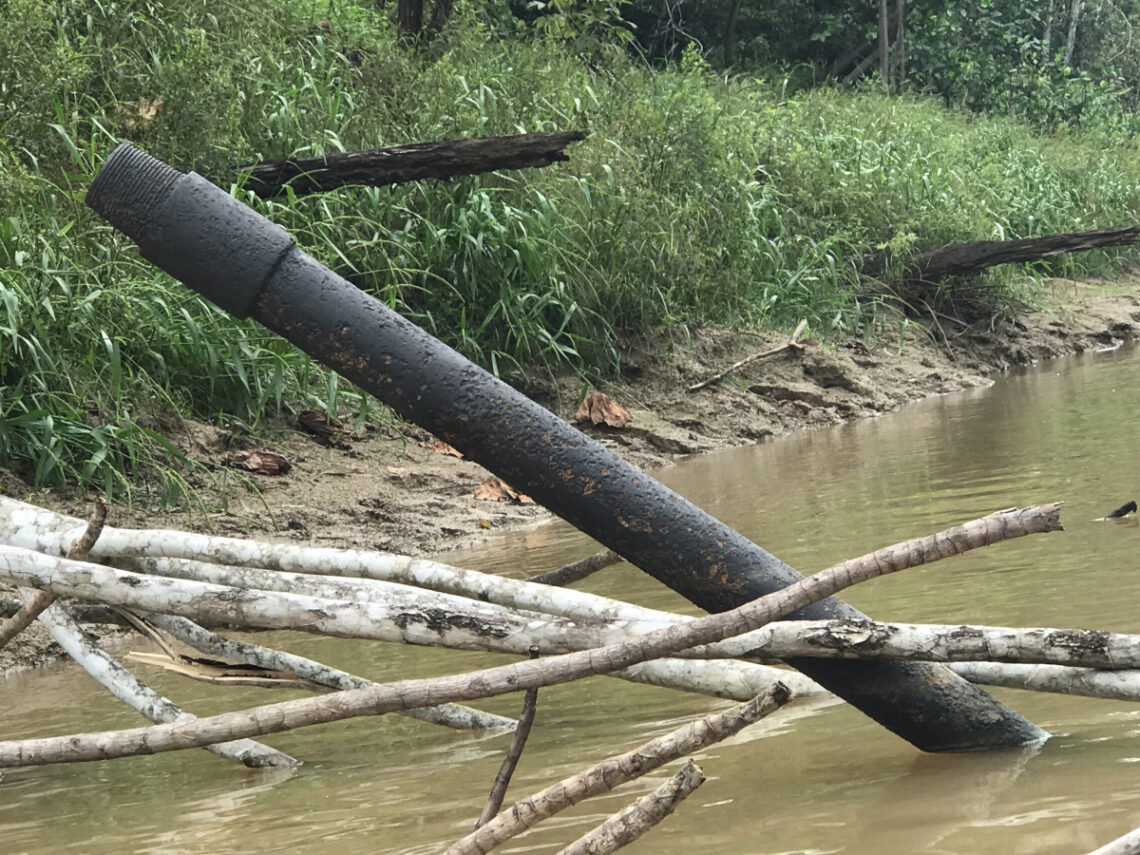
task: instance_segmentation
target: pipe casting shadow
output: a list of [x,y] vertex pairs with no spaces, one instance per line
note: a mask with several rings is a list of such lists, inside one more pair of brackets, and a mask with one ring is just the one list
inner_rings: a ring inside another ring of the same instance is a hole
[[[285,231],[196,174],[184,174],[125,143],[110,155],[87,193],[87,204],[138,243],[143,256],[238,318],[252,317],[454,447],[710,613],[731,609],[803,578],[795,570],[448,347],[297,249]],[[799,660],[790,663],[901,737],[926,751],[983,750],[1021,745],[1042,739],[1048,734],[941,665],[922,663]],[[833,597],[792,615],[790,619],[825,619],[863,616],[856,609]]]

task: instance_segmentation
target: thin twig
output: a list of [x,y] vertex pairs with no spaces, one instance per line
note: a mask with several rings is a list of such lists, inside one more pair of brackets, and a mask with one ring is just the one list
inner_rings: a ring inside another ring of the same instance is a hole
[[753,362],[791,350],[803,350],[804,346],[798,342],[807,325],[806,319],[800,321],[788,342],[775,348],[751,355],[735,363],[723,371],[703,381],[688,387],[687,392],[693,392],[716,383],[733,372]]
[[622,557],[612,550],[605,550],[564,566],[558,569],[530,577],[527,581],[533,583],[562,587],[585,578],[602,569],[622,561]]
[[778,683],[750,701],[687,724],[625,753],[607,759],[518,802],[486,824],[449,847],[443,855],[483,855],[552,816],[590,797],[602,794],[652,771],[682,756],[695,752],[735,734],[787,703],[792,698],[785,685]]
[[678,804],[705,782],[706,778],[701,768],[690,760],[678,773],[650,793],[641,797],[560,851],[557,855],[609,855],[640,837],[660,822],[674,810]]
[[[507,790],[525,746],[535,717],[538,689],[533,687],[525,692],[522,711],[511,744],[496,776],[485,806],[475,825],[476,830],[495,816],[500,809]],[[532,647],[530,653],[532,660],[539,657],[538,647]]]
[[[48,591],[38,591],[28,599],[17,613],[0,625],[0,649],[26,628],[57,599],[58,595]],[[92,514],[83,533],[72,545],[68,551],[67,558],[74,560],[86,560],[91,550],[103,529],[107,513],[107,505],[103,496],[97,496]]]

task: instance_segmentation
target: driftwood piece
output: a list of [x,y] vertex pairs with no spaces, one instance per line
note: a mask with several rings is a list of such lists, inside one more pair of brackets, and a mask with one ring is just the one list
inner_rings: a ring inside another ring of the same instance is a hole
[[800,321],[788,342],[777,347],[751,355],[735,363],[723,371],[703,381],[688,387],[687,391],[692,392],[718,382],[725,377],[743,367],[753,362],[789,351],[796,351],[803,350],[803,345],[799,343],[799,339],[807,327],[806,319]]
[[537,584],[561,587],[583,579],[604,568],[619,563],[625,559],[612,550],[605,550],[566,565],[558,569],[530,577],[527,581],[533,584]]
[[483,855],[548,818],[590,797],[608,792],[618,786],[650,772],[680,757],[726,739],[787,703],[791,696],[785,686],[779,684],[750,701],[685,725],[623,754],[608,758],[600,763],[550,786],[518,802],[481,827],[449,847],[443,855]]
[[706,779],[702,769],[690,760],[681,770],[651,793],[641,797],[560,851],[557,855],[609,855],[640,837],[671,813],[679,803],[704,783]]
[[[107,759],[185,749],[233,739],[268,734],[365,715],[378,715],[410,708],[500,695],[605,674],[696,646],[717,642],[758,628],[859,583],[912,566],[914,558],[892,548],[840,564],[733,609],[608,646],[463,674],[427,679],[416,679],[266,705],[188,722],[107,732],[0,742],[0,768]],[[1058,505],[1004,511],[980,521],[979,545],[1040,532],[1060,530]],[[952,542],[945,545],[951,555],[964,547]],[[0,558],[11,548],[0,546]],[[963,541],[963,531],[950,540]],[[15,574],[10,564],[4,572]]]
[[[207,654],[229,658],[266,668],[293,672],[311,681],[341,690],[377,685],[371,681],[294,654],[224,637],[208,630],[186,618],[170,615],[150,614],[148,620],[181,641]],[[516,720],[457,704],[444,704],[436,706],[402,711],[398,714],[461,730],[514,728]]]
[[1044,664],[1019,664],[988,662],[964,662],[952,664],[950,668],[964,678],[976,684],[1133,702],[1140,701],[1140,669],[1107,670]]
[[948,276],[973,274],[995,265],[1027,262],[1071,252],[1134,244],[1140,236],[1140,226],[1125,226],[1073,233],[1056,234],[1033,238],[998,241],[977,241],[947,245],[920,252],[907,261],[902,278],[913,281],[932,282]]
[[1140,827],[1087,854],[1090,855],[1140,855]]
[[[57,595],[48,591],[36,591],[30,598],[26,598],[22,607],[17,613],[0,625],[0,648],[4,647],[9,641],[25,629],[56,601]],[[107,512],[106,500],[101,496],[96,499],[93,511],[85,529],[67,551],[67,558],[78,560],[86,559],[104,528]]]
[[[50,605],[38,618],[58,644],[94,679],[116,697],[153,722],[170,722],[193,721],[195,717],[143,683],[128,670],[99,647],[68,615],[60,603]],[[294,767],[300,765],[299,761],[282,752],[249,739],[240,739],[202,747],[222,757],[250,767]],[[28,600],[36,595],[28,591]]]
[[457,139],[330,154],[324,156],[264,162],[240,167],[249,174],[244,186],[263,198],[278,195],[288,185],[297,196],[334,189],[348,185],[385,186],[432,178],[448,178],[505,169],[542,167],[569,159],[564,150],[571,143],[584,139],[586,134],[580,130],[548,133],[531,133],[473,139]]

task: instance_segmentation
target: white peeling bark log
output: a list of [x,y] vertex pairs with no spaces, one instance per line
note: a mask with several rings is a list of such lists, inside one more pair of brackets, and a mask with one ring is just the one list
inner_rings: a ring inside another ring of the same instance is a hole
[[981,662],[951,664],[951,669],[966,679],[977,684],[1116,700],[1140,701],[1140,669],[1106,670],[1042,664],[1017,664]]
[[[584,593],[493,576],[400,556],[346,550],[302,548],[286,544],[270,544],[178,532],[106,528],[91,553],[146,572],[243,587],[290,591],[328,598],[376,596],[378,602],[403,603],[407,589],[353,579],[320,583],[305,579],[303,575],[267,574],[258,567],[300,574],[333,574],[400,582],[480,601],[481,607],[493,603],[517,610],[531,610],[591,622],[571,629],[555,623],[538,638],[519,635],[504,641],[485,633],[486,649],[523,655],[537,643],[544,653],[561,652],[612,643],[603,633],[614,629],[639,634],[688,621],[689,617],[644,608]],[[0,496],[0,541],[54,554],[80,521]],[[897,544],[857,560],[885,562],[895,567],[931,561],[996,541],[986,528],[1002,515],[993,515],[928,537]],[[734,639],[730,644],[687,651],[685,657],[712,658],[747,657],[760,648],[771,646],[768,632]],[[474,622],[496,618],[509,623],[511,612],[488,609],[470,614]],[[460,599],[440,599],[437,607],[461,615],[466,608]],[[822,643],[819,651],[795,655],[832,655]],[[766,650],[767,658],[784,658],[784,651]],[[580,629],[603,632],[587,641]],[[218,569],[214,562],[230,563],[233,567]],[[413,598],[414,605],[423,605],[423,598]],[[606,631],[594,621],[607,621]],[[147,556],[127,562],[127,556]]]
[[[630,642],[448,677],[414,680],[277,703],[189,722],[105,733],[81,734],[47,739],[0,742],[0,767],[104,759],[181,749],[365,715],[374,715],[447,702],[464,701],[573,681],[588,676],[608,673],[694,646],[713,643],[752,630],[854,585],[913,565],[914,557],[899,546],[847,561],[735,609],[648,634]],[[949,552],[1060,527],[1058,505],[1003,511],[921,542]],[[928,561],[935,553],[925,549],[918,555]]]
[[[224,637],[202,627],[187,618],[148,612],[147,619],[176,638],[202,652],[272,670],[290,671],[305,679],[341,690],[377,685],[371,681],[294,654]],[[518,723],[513,719],[456,704],[445,704],[428,708],[403,711],[399,714],[461,730],[513,728]]]
[[650,772],[678,758],[725,739],[773,712],[789,700],[790,696],[785,686],[777,685],[750,701],[685,725],[646,743],[631,751],[615,756],[546,788],[516,803],[447,849],[444,855],[483,855],[552,816],[590,797],[604,793]]
[[1140,855],[1140,827],[1095,850],[1087,855]]
[[774,658],[806,657],[914,660],[941,662],[978,661],[1065,665],[1112,670],[1140,668],[1140,635],[1119,634],[1093,630],[1044,628],[1020,628],[956,625],[900,624],[858,619],[804,622],[794,621],[774,623],[750,637],[764,642],[758,649],[762,655]]
[[[54,639],[86,672],[113,695],[153,722],[157,723],[191,721],[197,718],[137,679],[133,674],[105,652],[73,621],[62,606],[57,603],[47,607],[37,618]],[[204,746],[208,750],[222,757],[250,767],[293,767],[301,765],[298,760],[282,752],[249,739],[240,739],[235,741]],[[24,594],[25,601],[34,600],[36,592],[29,591]]]
[[557,855],[609,855],[639,838],[673,812],[678,804],[686,798],[706,780],[702,769],[690,760],[681,770],[651,793],[642,796],[589,832],[560,851]]
[[[537,645],[547,655],[612,644],[661,627],[657,624],[574,622],[543,615],[524,615],[464,599],[418,590],[414,599],[402,597],[392,604],[374,590],[361,588],[353,599],[334,600],[260,588],[241,588],[170,577],[154,576],[63,559],[0,544],[0,579],[132,609],[266,629],[294,629],[340,636],[517,654]],[[784,677],[787,672],[749,663],[713,660],[684,667],[647,662],[626,678],[634,681],[740,700],[755,695],[753,689]],[[275,587],[296,587],[322,592],[305,584],[313,578],[280,572],[197,564],[209,578]],[[794,685],[818,692],[816,685],[799,674],[788,677]],[[170,559],[131,559],[184,568],[189,562]]]
[[[578,591],[486,574],[411,557],[346,549],[301,547],[290,544],[276,544],[166,530],[135,530],[106,527],[91,556],[116,562],[124,557],[175,558],[240,567],[253,567],[314,575],[368,579],[404,584],[509,607],[575,618],[617,619],[674,622],[685,618]],[[62,554],[61,545],[70,542],[82,521],[0,495],[0,542],[55,555]]]

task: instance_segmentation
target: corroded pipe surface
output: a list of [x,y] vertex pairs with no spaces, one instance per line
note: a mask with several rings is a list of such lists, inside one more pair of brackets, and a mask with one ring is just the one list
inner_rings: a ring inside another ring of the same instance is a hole
[[[252,317],[385,402],[402,415],[441,438],[699,606],[713,613],[730,609],[802,578],[795,570],[479,367],[297,249],[288,234],[198,175],[184,174],[125,144],[111,153],[87,194],[87,204],[136,241],[143,256],[238,317]],[[1043,739],[1045,732],[944,667],[919,663],[798,660],[790,663],[915,746],[928,751],[984,750],[1022,745]],[[858,610],[833,597],[792,616],[803,620],[862,616]]]

